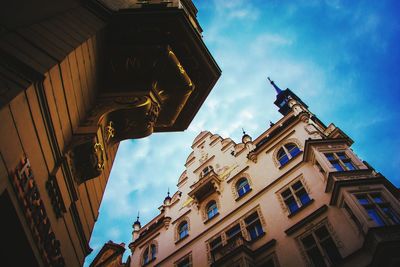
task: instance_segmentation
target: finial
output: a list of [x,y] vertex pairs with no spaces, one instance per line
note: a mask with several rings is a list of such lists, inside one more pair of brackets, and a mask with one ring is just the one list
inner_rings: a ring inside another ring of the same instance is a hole
[[167,195],[169,198],[170,194],[169,187],[168,188]]
[[274,124],[271,120],[270,123],[270,127],[274,126],[275,124],[275,122]]
[[271,80],[270,77],[267,77],[269,81],[272,85],[276,91],[276,92],[278,95],[283,91],[274,83],[275,82]]
[[139,221],[139,210],[137,216],[137,221]]
[[243,127],[242,129],[243,135],[247,134],[246,133]]

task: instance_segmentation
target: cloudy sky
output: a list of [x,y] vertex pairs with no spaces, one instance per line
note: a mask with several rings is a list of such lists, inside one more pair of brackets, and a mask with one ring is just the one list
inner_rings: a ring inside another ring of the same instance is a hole
[[184,163],[191,150],[190,146],[195,136],[204,129],[240,142],[242,127],[255,138],[267,129],[270,120],[275,123],[281,116],[273,104],[275,98],[274,91],[266,81],[268,75],[283,89],[288,88],[294,91],[325,124],[332,122],[346,132],[355,142],[353,149],[361,158],[367,161],[400,188],[400,178],[398,170],[400,163],[400,67],[400,28],[400,1],[301,0],[297,1],[267,0],[194,0],[199,11],[198,18],[203,28],[204,41],[222,70],[222,75],[187,131],[176,133],[158,133],[141,140],[125,141],[121,143],[102,202],[98,219],[90,243],[94,251],[87,257],[86,264],[90,263],[103,244],[109,240],[129,244],[131,240],[132,224],[139,210],[142,226],[156,215],[168,189],[175,193],[177,180],[184,169]]

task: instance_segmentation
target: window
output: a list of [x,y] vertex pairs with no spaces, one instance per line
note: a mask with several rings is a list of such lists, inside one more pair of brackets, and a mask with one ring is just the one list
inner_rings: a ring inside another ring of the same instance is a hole
[[179,239],[183,239],[184,237],[188,236],[188,223],[185,221],[184,221],[179,225],[178,230]]
[[201,173],[200,176],[202,178],[206,176],[212,171],[213,171],[213,167],[212,166],[208,166],[204,168]]
[[294,213],[302,206],[308,204],[311,200],[301,181],[298,181],[289,186],[281,192],[281,195],[288,209],[290,214]]
[[244,195],[250,191],[250,186],[247,179],[245,178],[241,178],[236,184],[236,189],[239,197],[243,196]]
[[372,193],[354,194],[358,202],[364,209],[367,214],[368,214],[369,218],[373,220],[377,226],[380,226],[396,224],[400,224],[400,219],[397,213],[393,209],[389,202],[386,201],[379,192],[374,192],[376,193]]
[[215,250],[221,246],[222,246],[222,240],[221,236],[219,236],[213,240],[209,243],[210,247],[211,252],[212,251]]
[[152,245],[147,246],[144,251],[142,257],[142,264],[143,266],[146,265],[152,261],[156,259],[157,249],[156,245],[154,244],[150,244]]
[[232,227],[227,231],[226,230],[226,235],[228,239],[230,239],[237,236],[237,235],[241,235],[241,231],[240,224],[236,224],[236,225]]
[[263,235],[264,233],[259,217],[257,212],[255,212],[246,218],[245,217],[246,228],[251,239],[252,240],[254,240]]
[[342,258],[337,248],[335,243],[330,234],[326,226],[324,225],[318,227],[310,233],[300,238],[301,243],[308,257],[311,261],[314,266],[318,267],[329,266],[334,265],[340,262]]
[[334,153],[325,153],[325,156],[331,164],[337,171],[353,170],[357,169],[356,168],[349,157],[347,156],[345,152],[336,152]]
[[217,205],[215,201],[210,201],[207,206],[206,211],[208,220],[209,219],[210,219],[217,215],[218,214],[218,210]]
[[192,265],[192,257],[190,253],[189,255],[188,255],[181,259],[177,262],[175,264],[176,267],[191,267]]
[[281,166],[285,165],[288,161],[296,156],[301,152],[297,145],[293,143],[289,143],[284,145],[278,150],[277,157],[277,158]]

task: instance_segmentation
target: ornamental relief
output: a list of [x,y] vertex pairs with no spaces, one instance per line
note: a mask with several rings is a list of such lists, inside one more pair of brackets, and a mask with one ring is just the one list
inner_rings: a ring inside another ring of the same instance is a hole
[[281,166],[278,160],[278,159],[277,155],[280,148],[284,145],[290,143],[294,143],[302,152],[304,149],[304,148],[300,141],[298,139],[294,138],[290,138],[282,141],[278,144],[277,144],[275,149],[272,155],[272,158],[275,165],[278,169]]

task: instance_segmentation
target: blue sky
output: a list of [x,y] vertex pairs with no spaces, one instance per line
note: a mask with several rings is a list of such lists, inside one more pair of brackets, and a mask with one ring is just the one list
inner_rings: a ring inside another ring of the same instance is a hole
[[191,150],[190,146],[195,136],[204,129],[240,142],[242,126],[254,139],[268,128],[270,120],[274,122],[281,117],[273,103],[275,99],[274,91],[266,81],[268,75],[283,89],[287,87],[294,91],[325,124],[334,123],[349,135],[355,142],[353,149],[359,157],[367,161],[400,188],[400,178],[398,170],[400,163],[400,70],[400,1],[301,0],[297,1],[267,0],[197,0],[198,18],[204,30],[204,40],[223,72],[221,77],[186,132],[172,133],[158,133],[144,139],[127,141],[121,143],[100,209],[100,213],[90,243],[94,250],[85,262],[87,266],[105,242],[111,240],[128,244],[131,240],[132,224],[139,210],[142,225],[156,215],[169,187],[175,193],[177,180],[184,169],[184,163]]

